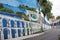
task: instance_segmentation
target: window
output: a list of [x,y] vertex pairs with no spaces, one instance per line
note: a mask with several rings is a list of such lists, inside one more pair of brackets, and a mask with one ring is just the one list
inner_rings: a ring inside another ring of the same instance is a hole
[[6,27],[3,31],[4,37],[4,39],[8,39],[8,29]]
[[21,31],[22,30],[18,29],[18,37],[22,36],[21,35]]
[[7,20],[5,18],[2,20],[3,26],[3,27],[7,27]]
[[15,38],[16,30],[15,29],[11,29],[12,37],[13,38]]
[[20,25],[20,21],[17,21],[17,26],[19,29]]
[[14,21],[12,20],[9,22],[11,23],[11,27],[14,27]]

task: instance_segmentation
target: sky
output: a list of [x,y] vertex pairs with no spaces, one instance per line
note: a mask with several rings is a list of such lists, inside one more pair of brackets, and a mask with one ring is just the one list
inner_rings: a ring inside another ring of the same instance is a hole
[[52,2],[53,6],[52,7],[52,11],[51,11],[55,17],[56,18],[58,16],[60,16],[60,0],[48,0]]

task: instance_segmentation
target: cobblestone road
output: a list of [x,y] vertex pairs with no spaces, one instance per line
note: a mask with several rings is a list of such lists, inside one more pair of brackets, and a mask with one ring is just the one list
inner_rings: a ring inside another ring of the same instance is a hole
[[53,30],[46,31],[45,34],[37,36],[32,38],[24,39],[25,40],[58,40],[58,35],[60,35],[60,29],[51,29]]

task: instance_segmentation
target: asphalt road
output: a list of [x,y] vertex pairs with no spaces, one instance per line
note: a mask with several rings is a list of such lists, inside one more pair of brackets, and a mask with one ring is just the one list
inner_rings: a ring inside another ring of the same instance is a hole
[[45,31],[45,34],[37,36],[32,38],[24,39],[25,40],[58,40],[58,35],[60,35],[60,29],[50,29],[52,30]]
[[0,32],[0,40],[1,40],[1,30]]

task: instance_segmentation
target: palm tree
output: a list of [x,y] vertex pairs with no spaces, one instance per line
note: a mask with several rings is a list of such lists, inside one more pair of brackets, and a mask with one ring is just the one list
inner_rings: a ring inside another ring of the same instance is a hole
[[49,19],[53,17],[53,14],[51,12],[47,14],[48,18]]
[[43,9],[41,10],[45,17],[46,13],[48,16],[49,17],[48,13],[49,14],[51,14],[52,4],[50,1],[44,0],[38,0],[39,4],[41,5]]

